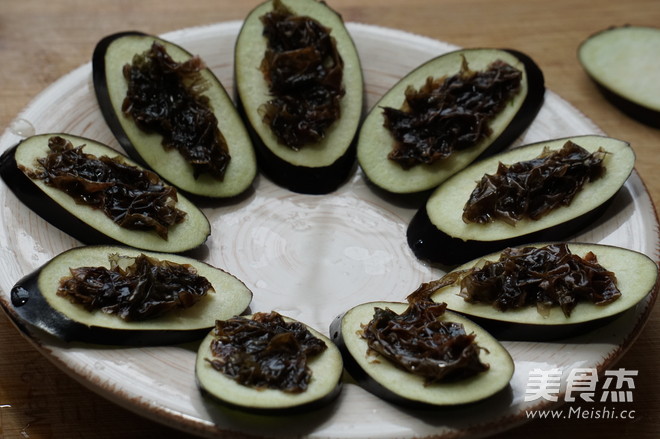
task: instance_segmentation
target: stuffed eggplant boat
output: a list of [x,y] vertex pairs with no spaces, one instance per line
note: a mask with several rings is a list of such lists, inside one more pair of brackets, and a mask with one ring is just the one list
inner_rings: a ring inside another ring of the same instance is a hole
[[184,342],[203,338],[218,318],[227,318],[247,311],[253,294],[239,279],[222,270],[190,258],[171,254],[145,252],[122,246],[88,246],[68,250],[17,282],[11,292],[11,306],[6,309],[18,325],[28,328],[35,327],[65,341],[78,341],[97,344],[126,345],[164,345]]
[[9,187],[23,203],[54,226],[86,244],[124,244],[148,250],[176,253],[187,251],[203,245],[210,233],[210,225],[203,212],[154,173],[139,166],[110,147],[90,139],[64,134],[42,134],[26,138],[14,147],[4,152],[0,158],[0,174]]
[[657,287],[658,268],[654,261],[642,253],[623,248],[595,244],[555,242],[510,248],[469,262],[457,268],[440,279],[424,284],[410,296],[419,298],[428,297],[437,302],[447,304],[448,308],[476,321],[499,339],[547,340],[580,334],[604,324],[635,306]]
[[393,193],[415,193],[433,188],[475,160],[498,152],[512,143],[533,121],[544,100],[544,77],[538,66],[525,54],[511,50],[480,48],[459,50],[442,55],[427,62],[408,74],[390,89],[371,110],[361,128],[357,148],[358,161],[368,180],[378,187]]
[[194,56],[179,46],[159,38],[137,32],[125,32],[107,36],[96,45],[92,60],[94,88],[101,111],[109,127],[128,155],[141,164],[152,169],[173,185],[186,193],[202,197],[227,198],[241,194],[250,187],[256,175],[256,161],[250,137],[234,104],[221,83],[199,56]]
[[657,80],[657,74],[660,70],[660,28],[625,25],[603,30],[587,38],[578,48],[578,58],[585,71],[607,98],[620,110],[639,121],[654,127],[660,127],[660,86]]
[[413,408],[427,408],[468,404],[493,396],[508,386],[514,371],[514,364],[510,355],[499,342],[470,320],[445,310],[446,306],[425,299],[409,303],[374,302],[358,305],[333,321],[330,330],[331,337],[341,350],[347,372],[364,388],[377,396],[394,403]]
[[260,169],[277,184],[296,192],[318,194],[331,192],[343,183],[354,168],[355,162],[354,138],[360,125],[363,109],[363,82],[361,66],[355,46],[340,16],[323,2],[314,0],[273,0],[261,4],[247,16],[237,39],[235,50],[235,81],[240,107],[252,131]]
[[531,242],[562,240],[584,228],[600,216],[633,171],[635,158],[634,153],[628,142],[602,136],[586,135],[542,142],[513,149],[476,163],[455,175],[438,187],[411,220],[407,230],[408,245],[419,258],[447,265],[456,265],[505,248]]
[[266,414],[298,413],[318,408],[332,401],[340,393],[343,368],[342,358],[337,348],[328,338],[302,323],[273,312],[259,313],[249,316],[218,320],[215,327],[201,343],[196,360],[196,380],[203,394],[224,406],[244,411]]

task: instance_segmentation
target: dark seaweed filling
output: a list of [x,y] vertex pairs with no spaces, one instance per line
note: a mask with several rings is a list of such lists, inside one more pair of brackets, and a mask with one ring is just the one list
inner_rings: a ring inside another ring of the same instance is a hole
[[391,133],[395,141],[394,147],[387,157],[398,163],[405,169],[421,164],[430,164],[450,157],[453,153],[473,146],[491,133],[489,123],[521,89],[522,72],[500,60],[491,63],[487,69],[482,71],[471,71],[464,58],[461,71],[454,76],[437,78],[428,77],[424,85],[417,91],[410,85],[405,92],[405,100],[402,109],[383,107],[384,125]]
[[288,393],[299,393],[306,390],[313,373],[308,365],[308,360],[323,352],[327,347],[324,341],[317,338],[300,322],[287,322],[276,312],[255,314],[252,319],[243,317],[236,317],[223,321],[217,320],[211,347],[213,358],[207,360],[215,369],[245,386],[261,389],[265,388],[281,390]]
[[121,110],[132,117],[138,127],[144,131],[158,133],[163,137],[162,144],[166,149],[176,149],[192,166],[195,179],[204,172],[219,180],[223,180],[230,158],[227,144],[218,127],[218,121],[212,109],[208,97],[202,94],[206,86],[201,72],[206,67],[199,57],[193,57],[180,64],[171,58],[163,45],[155,41],[150,49],[144,53],[135,55],[131,64],[124,65],[123,74],[129,86]]
[[261,69],[268,84],[272,98],[259,109],[264,122],[268,125],[281,143],[295,150],[302,148],[305,144],[312,144],[321,140],[330,126],[340,118],[340,104],[345,92],[342,82],[343,76],[343,61],[336,47],[335,39],[330,35],[331,31],[312,18],[293,14],[280,1],[275,0],[273,10],[260,18],[264,26],[263,34],[267,39],[267,49],[261,65]]
[[138,230],[153,230],[164,239],[167,239],[169,228],[183,221],[185,217],[185,212],[176,208],[177,192],[175,188],[166,184],[153,172],[123,163],[119,158],[112,158],[105,156],[98,157],[83,152],[84,144],[75,148],[70,141],[58,136],[53,136],[47,141],[50,151],[46,157],[38,159],[38,169],[21,168],[29,178],[43,180],[45,184],[60,189],[75,199],[77,203],[84,204],[100,210],[121,227]]
[[619,298],[621,294],[616,285],[616,276],[598,263],[596,255],[591,252],[587,253],[583,258],[572,253],[566,244],[557,244],[539,248],[529,247],[518,249],[508,249],[503,252],[498,261],[486,263],[481,269],[476,270],[463,278],[461,282],[461,296],[470,303],[489,303],[497,309],[503,311],[536,305],[540,313],[545,315],[552,306],[559,306],[568,318],[578,302],[587,302],[599,305],[606,305]]
[[121,258],[116,255],[110,257],[111,267],[82,267],[70,269],[70,276],[62,279],[57,294],[67,298],[73,303],[81,304],[88,311],[100,310],[105,313],[114,314],[126,321],[140,321],[157,318],[174,309],[191,307],[205,296],[208,291],[213,291],[213,287],[205,277],[199,276],[194,268],[187,264],[179,264],[164,260],[158,260],[141,254],[135,258],[133,263],[123,268],[120,264]]
[[513,225],[525,217],[535,221],[558,207],[568,205],[587,182],[592,182],[602,177],[606,171],[602,162],[606,153],[602,150],[591,153],[569,140],[559,151],[546,150],[537,158],[508,165],[500,163],[494,175],[484,175],[471,194],[464,208],[463,221],[484,224],[498,219]]
[[446,304],[433,302],[429,300],[415,300],[410,303],[408,308],[402,314],[397,314],[389,309],[376,308],[373,319],[362,328],[361,335],[366,340],[370,350],[381,355],[401,369],[424,378],[425,384],[462,379],[475,375],[488,369],[488,365],[483,364],[479,358],[480,347],[475,342],[475,334],[467,334],[462,324],[440,319],[446,308]]
[[565,316],[569,317],[578,303],[583,302],[599,305],[606,305],[618,299],[622,295],[617,286],[616,274],[599,265],[596,254],[589,252],[583,257],[572,253],[566,242],[538,247],[506,248],[497,261],[486,261],[483,265],[449,273],[439,280],[423,284],[409,296],[409,300],[424,300],[430,298],[436,291],[447,286],[456,284],[460,286],[460,295],[466,302],[488,304],[500,311],[512,310],[535,306],[540,314],[547,315],[552,307],[560,307]]

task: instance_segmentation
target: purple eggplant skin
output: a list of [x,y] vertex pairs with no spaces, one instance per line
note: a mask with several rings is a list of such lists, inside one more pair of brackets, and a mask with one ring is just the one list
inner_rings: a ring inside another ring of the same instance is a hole
[[72,215],[59,204],[44,194],[42,190],[37,187],[32,180],[28,177],[18,168],[14,154],[19,145],[16,145],[3,153],[0,157],[0,176],[20,201],[52,225],[84,243],[105,244],[118,244],[116,241]]
[[451,236],[439,230],[430,220],[425,205],[418,210],[409,224],[406,237],[409,246],[417,258],[448,266],[455,266],[469,261],[483,255],[493,253],[508,247],[514,247],[528,243],[554,241],[563,237],[570,236],[594,223],[607,209],[616,195],[605,203],[582,215],[570,221],[542,230],[501,240],[491,241],[462,240]]
[[[499,382],[498,387],[488,389],[484,394],[477,397],[465,398],[462,391],[456,402],[445,402],[437,405],[427,401],[409,398],[388,388],[367,372],[352,355],[347,345],[345,337],[359,337],[358,334],[350,332],[346,334],[342,327],[342,320],[351,312],[349,311],[336,317],[331,323],[329,329],[330,338],[340,351],[342,355],[345,370],[358,385],[379,398],[403,408],[417,410],[430,410],[437,411],[439,407],[459,407],[474,406],[484,401],[508,397],[511,388],[508,384],[514,369],[513,361],[508,353],[505,353],[506,361],[510,366],[510,374],[505,382],[500,382],[500,377],[495,378],[491,376],[492,383]],[[405,386],[405,383],[399,382],[405,378],[400,378],[392,385]],[[379,306],[387,306],[389,302],[378,302]],[[507,368],[504,363],[496,367]],[[506,352],[503,348],[499,347],[495,349]],[[496,361],[494,357],[488,361]],[[488,346],[495,348],[492,344]],[[498,375],[502,372],[498,370]]]
[[297,193],[318,195],[330,193],[342,186],[357,169],[356,150],[357,139],[365,111],[366,93],[362,69],[356,47],[340,15],[323,2],[304,0],[290,0],[284,5],[294,13],[311,17],[332,30],[331,35],[336,41],[338,50],[344,61],[344,84],[346,92],[342,99],[342,115],[335,121],[321,141],[326,152],[331,151],[320,159],[313,151],[320,145],[308,145],[289,155],[290,149],[279,142],[262,120],[257,108],[269,98],[270,93],[259,67],[266,49],[266,41],[262,34],[263,28],[259,17],[273,9],[273,1],[265,1],[254,8],[245,19],[235,44],[234,75],[234,88],[237,107],[251,136],[255,151],[259,170],[276,185]]
[[330,335],[331,339],[341,352],[346,372],[356,381],[358,385],[374,395],[386,401],[411,409],[428,409],[434,407],[427,404],[403,398],[371,378],[367,372],[362,368],[348,350],[344,339],[344,335],[341,326],[343,315],[338,315],[332,322],[330,326]]
[[149,49],[154,42],[161,44],[173,59],[180,62],[191,59],[195,56],[184,48],[172,42],[137,31],[129,31],[108,35],[97,43],[92,58],[92,75],[95,94],[103,117],[119,143],[129,156],[144,167],[152,169],[189,198],[206,202],[221,199],[230,201],[244,195],[250,190],[257,173],[257,164],[251,140],[234,103],[221,82],[208,67],[198,70],[205,87],[203,93],[218,121],[218,129],[222,132],[232,158],[221,181],[205,173],[195,177],[193,166],[176,150],[163,148],[160,135],[147,133],[136,125],[132,117],[123,114],[121,106],[126,96],[122,84],[126,85],[121,69],[131,62],[133,54],[139,54]]
[[[397,82],[374,106],[366,118],[362,126],[357,148],[358,161],[367,180],[373,186],[390,193],[406,195],[421,194],[436,187],[469,164],[496,154],[512,144],[533,122],[542,106],[545,96],[545,82],[543,73],[534,60],[524,53],[510,49],[475,48],[458,50],[441,55],[421,65]],[[458,152],[450,159],[405,170],[387,158],[392,138],[390,133],[383,127],[381,107],[389,107],[398,105],[406,86],[412,86],[447,65],[451,65],[462,58],[473,62],[490,64],[500,58],[514,64],[525,71],[524,80],[526,91],[523,96],[511,98],[517,109],[513,115],[503,112],[495,117],[491,123],[499,120],[501,127],[473,147]],[[506,125],[500,122],[507,120]]]
[[264,416],[292,416],[301,415],[308,416],[313,412],[321,414],[327,413],[330,414],[337,408],[333,404],[337,399],[343,387],[342,380],[338,381],[337,385],[333,391],[318,399],[305,404],[290,407],[276,408],[260,408],[248,407],[237,404],[233,404],[214,395],[203,387],[196,376],[196,384],[202,396],[209,402],[211,402],[219,408],[253,415]]
[[[100,156],[107,155],[120,157],[126,164],[135,165],[129,159],[108,146],[88,138],[62,133],[49,133],[32,136],[22,140],[15,146],[5,151],[0,157],[0,176],[20,201],[46,221],[84,244],[106,244],[111,245],[122,244],[157,251],[172,253],[184,253],[200,247],[204,244],[211,232],[209,222],[204,213],[180,193],[177,203],[178,207],[188,213],[184,221],[172,229],[168,239],[153,239],[157,236],[151,231],[131,230],[117,227],[111,219],[104,216],[94,209],[77,203],[61,191],[41,184],[27,176],[19,167],[18,161],[25,160],[25,154],[29,157],[32,151],[39,153],[34,157],[41,157],[47,150],[48,139],[55,136],[65,138],[77,146],[85,144],[87,152]],[[32,163],[21,163],[29,168]],[[101,219],[89,216],[98,214]],[[91,223],[86,223],[86,219],[90,219]],[[57,198],[62,194],[62,200]]]
[[105,121],[120,145],[132,159],[143,167],[149,168],[149,164],[145,162],[134,146],[132,142],[124,130],[112,105],[107,84],[105,65],[105,54],[110,44],[116,39],[127,36],[148,36],[147,34],[139,31],[126,31],[107,36],[99,41],[94,50],[92,57],[93,70],[92,75],[96,96]]
[[654,128],[660,128],[660,111],[653,110],[649,108],[636,103],[614,92],[602,84],[593,80],[594,83],[603,96],[615,107],[626,115],[639,122]]
[[315,195],[323,195],[333,192],[345,183],[356,170],[356,141],[355,138],[345,153],[329,166],[315,167],[298,166],[281,159],[274,154],[253,131],[249,128],[253,135],[253,142],[260,170],[263,174],[276,184],[296,193]]
[[[578,46],[577,57],[585,72],[601,94],[615,107],[624,114],[644,124],[654,128],[660,128],[660,101],[651,99],[652,94],[636,79],[636,74],[653,76],[655,67],[659,64],[648,64],[649,57],[657,57],[654,48],[660,44],[660,29],[653,27],[626,25],[612,26],[594,33],[587,38]],[[613,45],[608,47],[607,56],[596,55],[608,45]],[[644,102],[640,102],[640,94],[650,98]],[[642,50],[636,51],[637,46]],[[598,60],[595,64],[594,57]],[[638,61],[638,65],[633,64]]]
[[[215,338],[215,330],[211,330],[199,345],[195,362],[195,377],[198,388],[205,399],[223,409],[252,414],[270,416],[282,416],[309,415],[313,410],[317,416],[325,416],[334,411],[333,403],[343,388],[343,359],[341,353],[328,337],[308,327],[313,336],[322,339],[328,348],[311,359],[307,364],[313,376],[306,389],[299,393],[287,394],[277,389],[260,389],[240,384],[216,369],[206,360],[215,357],[211,347]],[[296,321],[283,316],[288,321]]]
[[[517,147],[471,165],[453,176],[438,187],[418,210],[408,225],[406,239],[410,248],[419,259],[448,266],[454,266],[503,249],[528,243],[556,241],[563,240],[593,224],[610,206],[634,169],[635,153],[628,142],[600,135],[579,135],[572,137],[553,139]],[[535,158],[547,147],[556,150],[560,149],[568,140],[592,152],[602,148],[607,152],[603,164],[606,170],[604,176],[584,186],[570,205],[556,208],[538,220],[526,220],[509,227],[499,227],[502,223],[496,222],[485,224],[469,224],[462,221],[462,212],[472,190],[483,175],[495,173],[499,163],[510,164]]]
[[525,67],[525,72],[527,76],[528,90],[528,94],[518,113],[508,126],[476,160],[480,160],[488,157],[500,152],[513,143],[517,137],[523,133],[535,119],[543,104],[545,95],[545,79],[542,71],[533,59],[525,53],[512,49],[502,49],[512,54],[521,61]]
[[[148,252],[126,246],[79,246],[65,251],[21,278],[10,291],[10,303],[1,303],[19,328],[28,333],[36,329],[66,342],[80,342],[105,345],[154,346],[178,344],[203,339],[214,325],[216,320],[242,314],[248,311],[253,294],[241,280],[223,270],[190,257],[158,252]],[[157,318],[140,321],[126,321],[118,316],[109,315],[100,310],[89,312],[79,305],[57,294],[62,278],[68,276],[72,268],[87,266],[109,268],[115,258],[134,258],[141,254],[160,260],[165,260],[178,264],[190,265],[211,283],[213,289],[191,308],[171,310]]]
[[79,342],[105,345],[128,346],[153,346],[170,345],[194,341],[203,338],[209,329],[203,328],[192,330],[162,331],[120,330],[96,326],[88,326],[71,319],[62,313],[52,308],[40,291],[37,285],[41,268],[25,276],[17,282],[10,292],[11,306],[2,302],[6,312],[22,331],[30,333],[32,328],[36,328],[66,342]]

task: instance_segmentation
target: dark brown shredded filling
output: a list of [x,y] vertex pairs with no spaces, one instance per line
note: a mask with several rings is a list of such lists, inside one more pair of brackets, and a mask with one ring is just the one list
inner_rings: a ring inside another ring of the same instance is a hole
[[211,343],[212,359],[206,359],[215,369],[243,385],[260,389],[278,389],[288,393],[300,393],[307,389],[312,373],[308,365],[308,360],[322,353],[327,347],[324,341],[313,336],[303,323],[295,322],[287,322],[276,312],[255,314],[252,319],[244,317],[234,317],[225,321],[216,321],[215,336]]
[[121,227],[139,230],[154,230],[162,239],[167,239],[169,228],[183,221],[187,213],[176,208],[177,192],[175,188],[166,184],[153,172],[123,163],[119,158],[112,158],[105,156],[98,157],[83,152],[84,145],[74,147],[70,141],[58,136],[53,136],[47,141],[50,151],[46,157],[38,159],[39,169],[20,168],[29,178],[42,180],[49,186],[62,190],[75,199],[77,203],[87,205],[100,210]]
[[436,78],[429,77],[424,85],[417,91],[410,85],[405,92],[405,100],[402,109],[383,107],[384,125],[391,133],[395,140],[394,147],[387,157],[400,164],[405,170],[420,164],[430,164],[450,157],[454,152],[471,147],[489,135],[491,131],[489,123],[521,89],[522,72],[500,60],[493,62],[485,71],[471,71],[464,58],[461,71],[455,76]]
[[559,306],[566,317],[569,317],[578,303],[585,302],[597,305],[606,305],[618,299],[622,295],[616,284],[616,276],[598,263],[596,255],[589,251],[583,258],[572,253],[565,243],[539,247],[510,248],[503,251],[497,261],[484,263],[482,267],[476,267],[462,271],[452,272],[437,281],[426,283],[410,295],[419,300],[429,297],[441,288],[458,283],[460,287],[460,295],[469,303],[488,303],[498,310],[504,311],[535,306],[541,315],[547,315],[552,307]]
[[110,255],[111,268],[99,267],[82,267],[70,269],[70,276],[61,279],[57,295],[66,297],[73,303],[79,304],[89,311],[100,310],[105,313],[116,315],[126,321],[140,321],[157,318],[174,309],[191,307],[205,296],[213,287],[205,277],[198,275],[195,269],[187,264],[179,264],[164,260],[158,260],[142,254],[134,258],[123,258],[133,263],[122,267],[122,259],[117,255]]
[[171,58],[162,44],[154,42],[151,49],[142,54],[135,54],[131,64],[124,65],[123,74],[129,86],[121,110],[131,116],[139,128],[147,132],[154,132],[163,136],[162,145],[167,149],[176,149],[192,166],[195,179],[204,172],[222,181],[231,157],[224,137],[218,127],[218,121],[212,109],[208,97],[202,94],[207,86],[200,72],[206,67],[197,55],[182,63],[178,63]]
[[603,162],[606,153],[603,149],[590,153],[575,143],[568,140],[559,151],[551,151],[546,148],[540,156],[534,159],[509,165],[499,164],[497,172],[493,175],[485,174],[471,194],[464,208],[463,221],[484,224],[498,219],[512,225],[524,218],[537,220],[559,206],[568,206],[576,195],[587,182],[592,182],[602,177],[606,171]]
[[342,81],[344,63],[336,47],[335,39],[330,35],[331,31],[312,18],[293,14],[279,0],[275,0],[273,10],[260,18],[264,26],[263,34],[267,39],[268,45],[261,67],[273,98],[261,106],[259,110],[264,122],[270,126],[280,143],[297,150],[307,144],[316,143],[324,137],[327,130],[340,116],[340,102],[345,93]]
[[441,320],[446,308],[446,304],[433,302],[429,300],[415,300],[410,303],[408,308],[401,314],[397,314],[389,309],[375,308],[374,318],[361,329],[361,336],[366,339],[370,350],[383,356],[399,368],[424,378],[426,386],[436,382],[464,379],[486,370],[490,367],[479,360],[480,347],[475,342],[475,334],[467,334],[462,324]]

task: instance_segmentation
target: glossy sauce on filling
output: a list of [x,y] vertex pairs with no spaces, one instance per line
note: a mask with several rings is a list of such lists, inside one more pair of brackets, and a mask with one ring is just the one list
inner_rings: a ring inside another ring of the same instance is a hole
[[161,43],[154,42],[149,50],[141,54],[136,54],[131,63],[123,66],[123,74],[128,86],[127,94],[123,102],[122,111],[133,119],[138,127],[146,132],[154,132],[162,135],[162,146],[167,149],[176,149],[192,167],[195,178],[204,173],[222,181],[231,157],[224,137],[218,127],[218,122],[207,96],[203,94],[207,85],[200,72],[206,67],[201,59],[195,56],[184,62],[180,63],[173,60]]
[[395,140],[393,148],[387,157],[406,169],[422,164],[430,164],[450,157],[453,153],[473,146],[491,133],[489,123],[521,89],[522,72],[500,60],[491,63],[485,71],[471,71],[467,63],[464,58],[460,72],[450,77],[427,78],[426,83],[417,91],[410,85],[405,92],[405,100],[402,109],[383,107],[384,125],[390,132]]
[[552,151],[546,148],[540,156],[534,159],[507,165],[500,163],[495,174],[486,174],[476,185],[464,207],[463,221],[467,223],[485,223],[500,220],[512,225],[524,218],[536,220],[561,206],[568,206],[586,183],[595,181],[605,175],[605,167],[603,163],[606,153],[601,149],[591,153],[573,142],[567,141],[560,150]]
[[389,309],[375,308],[373,319],[361,328],[360,335],[366,340],[371,352],[380,354],[397,367],[410,373],[423,377],[426,385],[438,382],[458,380],[472,376],[486,370],[490,367],[480,361],[479,354],[481,349],[475,341],[475,334],[467,334],[462,324],[441,319],[447,304],[434,302],[430,300],[413,300],[402,314],[397,314]]
[[[97,310],[117,316],[126,321],[140,321],[157,318],[175,309],[189,308],[201,300],[213,287],[205,277],[198,275],[193,266],[153,258],[141,254],[134,258],[122,258],[117,255],[110,255],[111,268],[99,267],[79,267],[70,269],[70,275],[61,279],[57,295],[68,298],[72,302],[80,305],[90,312]],[[126,260],[133,262],[126,264]]]
[[327,28],[311,17],[295,15],[279,1],[275,0],[273,10],[260,18],[263,24],[263,34],[267,40],[267,48],[261,65],[261,69],[268,84],[272,98],[258,109],[263,120],[271,129],[280,143],[296,150],[308,144],[315,144],[324,137],[328,129],[341,115],[340,108],[341,100],[344,96],[343,75],[344,63],[337,49],[335,39],[330,35],[331,29]]
[[83,151],[84,145],[75,146],[69,141],[57,135],[48,139],[49,153],[44,157],[37,159],[37,169],[29,169],[23,166],[18,166],[29,178],[43,180],[45,184],[63,191],[80,203],[98,209],[120,226],[129,229],[155,231],[162,239],[167,239],[169,228],[185,220],[186,213],[176,207],[177,193],[175,188],[166,184],[153,172],[124,163],[118,158],[111,158],[107,156],[96,157]]
[[301,393],[307,389],[313,373],[307,364],[309,360],[325,351],[327,347],[324,341],[314,336],[302,323],[285,321],[283,317],[276,312],[258,313],[251,318],[237,316],[224,321],[217,320],[211,347],[213,357],[205,359],[215,369],[244,386],[260,389],[277,389],[287,393]]

